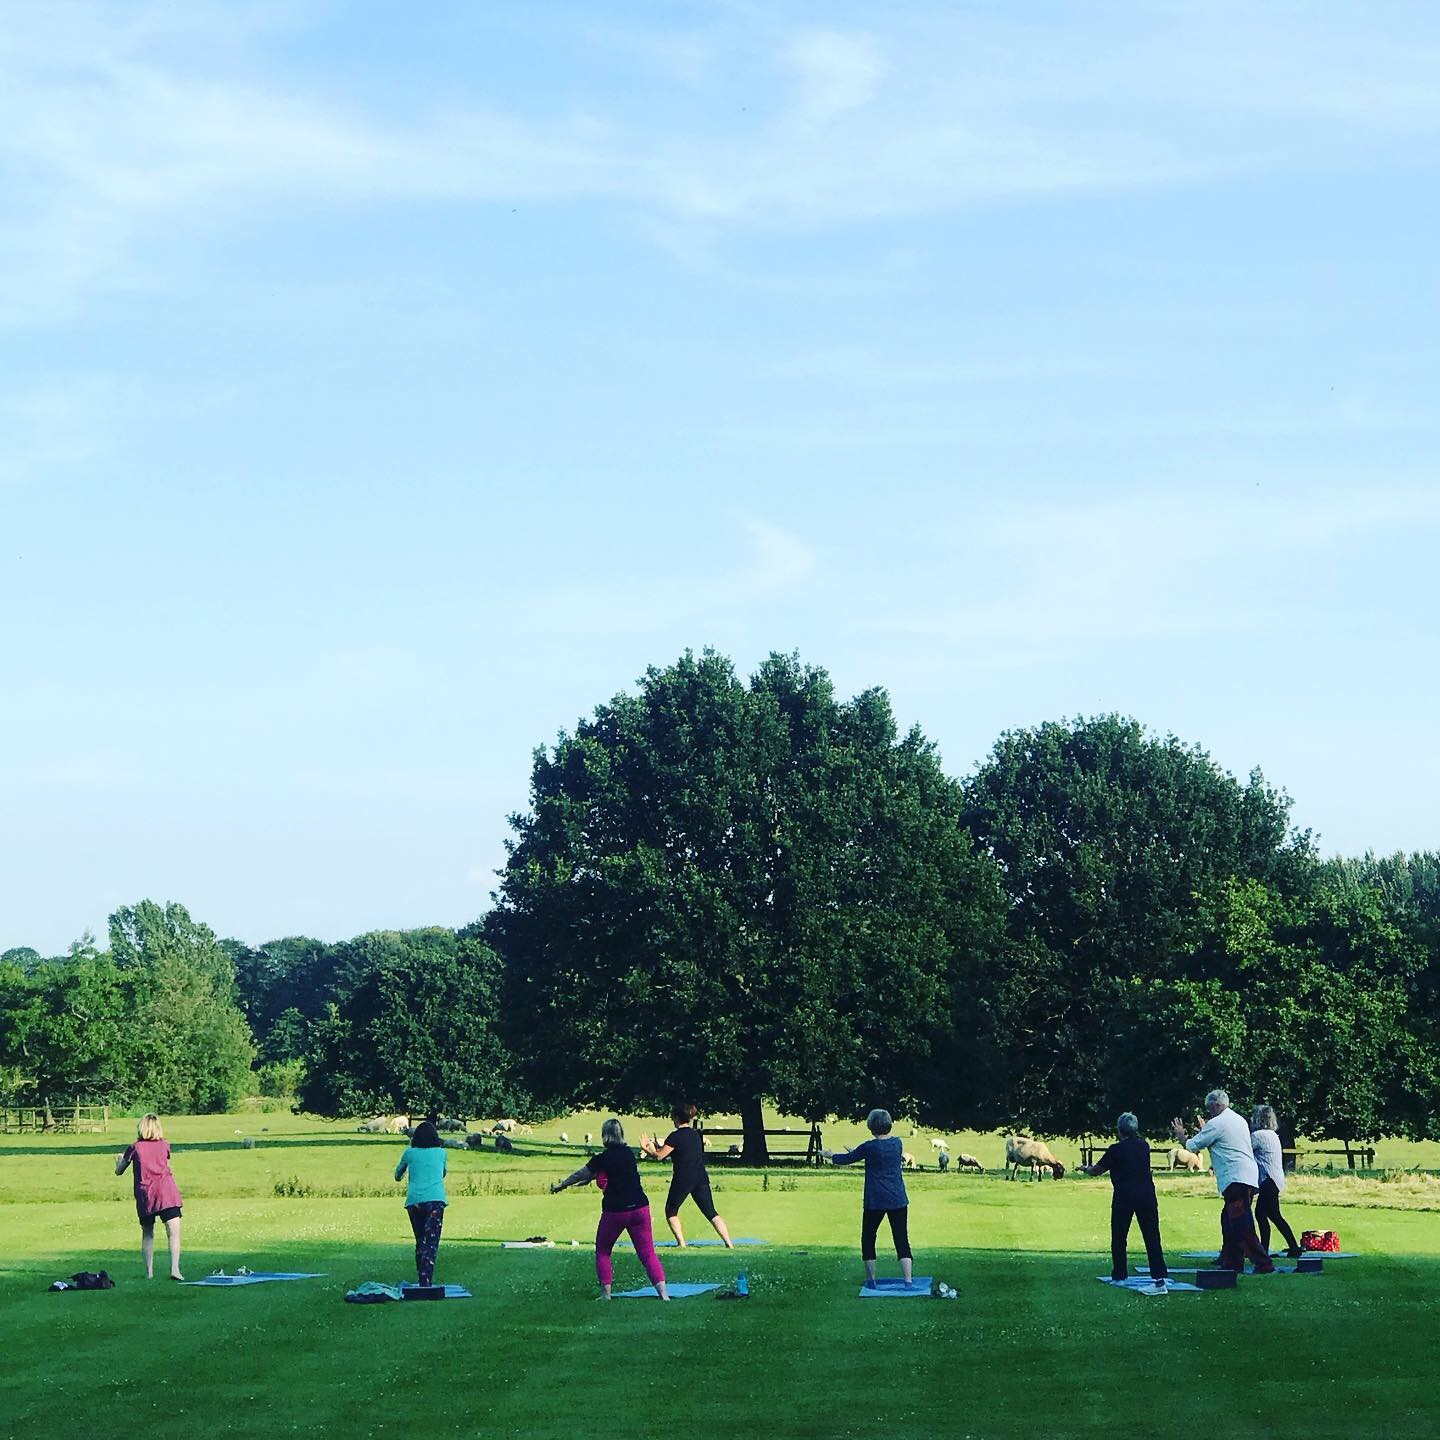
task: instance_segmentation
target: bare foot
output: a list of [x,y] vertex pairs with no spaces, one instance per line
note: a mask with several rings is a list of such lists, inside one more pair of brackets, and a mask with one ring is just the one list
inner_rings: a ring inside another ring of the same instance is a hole
[[183,1282],[184,1278],[183,1274],[176,1273],[172,1273],[170,1277],[172,1281]]

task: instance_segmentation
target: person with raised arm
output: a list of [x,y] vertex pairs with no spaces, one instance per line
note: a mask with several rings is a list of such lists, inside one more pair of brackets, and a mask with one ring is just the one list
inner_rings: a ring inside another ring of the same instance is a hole
[[1193,1137],[1187,1137],[1186,1127],[1178,1117],[1172,1120],[1172,1130],[1177,1141],[1194,1154],[1208,1148],[1217,1188],[1223,1200],[1221,1216],[1221,1248],[1217,1268],[1242,1273],[1246,1256],[1252,1260],[1256,1273],[1271,1273],[1275,1267],[1267,1252],[1261,1248],[1255,1228],[1252,1206],[1259,1189],[1259,1172],[1252,1145],[1250,1129],[1243,1118],[1230,1108],[1227,1092],[1215,1088],[1205,1096],[1206,1120]]
[[734,1248],[725,1220],[717,1212],[705,1163],[703,1136],[694,1126],[698,1113],[695,1104],[686,1102],[675,1105],[671,1112],[674,1128],[662,1143],[649,1136],[641,1136],[641,1149],[656,1160],[672,1159],[672,1176],[665,1206],[667,1222],[679,1248],[686,1248],[686,1241],[679,1213],[686,1198],[693,1198],[704,1218],[709,1221],[727,1248]]
[[602,1207],[596,1234],[595,1265],[604,1300],[613,1298],[613,1248],[620,1235],[628,1232],[638,1258],[662,1300],[670,1300],[664,1271],[655,1248],[649,1200],[643,1189],[634,1152],[626,1144],[621,1120],[612,1117],[603,1123],[601,1133],[603,1149],[575,1171],[550,1187],[550,1194],[593,1180],[602,1185]]
[[831,1154],[831,1164],[844,1165],[863,1162],[865,1169],[861,1240],[867,1288],[876,1289],[876,1241],[881,1221],[887,1219],[906,1287],[912,1284],[913,1260],[908,1233],[908,1198],[902,1174],[904,1147],[900,1138],[892,1135],[893,1121],[889,1111],[874,1108],[866,1119],[872,1137],[847,1152]]

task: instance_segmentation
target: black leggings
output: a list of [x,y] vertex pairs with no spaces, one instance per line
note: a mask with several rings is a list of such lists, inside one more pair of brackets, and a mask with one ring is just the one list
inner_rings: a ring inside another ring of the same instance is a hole
[[1123,1280],[1128,1277],[1128,1236],[1132,1218],[1137,1221],[1145,1247],[1151,1280],[1169,1277],[1160,1237],[1157,1202],[1148,1198],[1144,1204],[1129,1203],[1115,1197],[1112,1202],[1112,1279]]
[[1281,1212],[1279,1191],[1274,1179],[1265,1178],[1260,1184],[1255,1211],[1261,1247],[1268,1252],[1269,1248],[1272,1222],[1284,1237],[1290,1250],[1296,1250],[1300,1248],[1293,1232]]
[[902,1260],[912,1258],[908,1235],[908,1206],[889,1209],[862,1209],[862,1258],[867,1261],[876,1260],[876,1239],[882,1218],[888,1218],[897,1255]]
[[665,1214],[668,1219],[677,1216],[686,1198],[693,1198],[705,1219],[713,1222],[718,1212],[714,1202],[708,1175],[702,1175],[697,1181],[684,1176],[672,1178],[665,1206]]

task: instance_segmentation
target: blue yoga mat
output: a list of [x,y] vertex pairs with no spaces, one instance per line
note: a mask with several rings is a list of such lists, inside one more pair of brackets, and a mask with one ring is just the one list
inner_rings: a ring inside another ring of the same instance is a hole
[[322,1278],[322,1273],[280,1272],[253,1272],[245,1275],[212,1275],[198,1280],[181,1282],[182,1284],[215,1287],[234,1287],[274,1281],[291,1281],[312,1278]]
[[[669,1283],[667,1288],[672,1299],[687,1298],[721,1289],[720,1283],[679,1283]],[[659,1298],[658,1291],[652,1285],[645,1288],[622,1292],[615,1292],[615,1298]]]
[[1135,1293],[1152,1297],[1177,1291],[1184,1292],[1203,1293],[1197,1285],[1168,1279],[1163,1290],[1157,1288],[1147,1275],[1128,1277],[1125,1281],[1117,1281],[1108,1276],[1097,1277],[1102,1283],[1117,1288],[1123,1288]]
[[901,1278],[887,1278],[878,1280],[875,1288],[862,1286],[859,1291],[860,1298],[929,1298],[932,1284],[932,1277],[914,1276],[910,1286],[906,1286]]
[[[708,1247],[723,1248],[723,1242],[713,1237],[688,1241],[687,1248]],[[753,1237],[733,1238],[734,1247],[763,1245],[769,1242]],[[678,1242],[670,1238],[669,1240],[655,1240],[656,1248],[678,1248]],[[627,1239],[617,1242],[617,1248],[633,1248],[632,1242]]]
[[[1361,1258],[1358,1252],[1304,1251],[1301,1258],[1314,1258],[1326,1261],[1344,1258]],[[1218,1260],[1219,1252],[1205,1251],[1207,1252],[1182,1252],[1184,1257],[1202,1259]],[[1285,1251],[1270,1251],[1271,1259],[1288,1258]]]

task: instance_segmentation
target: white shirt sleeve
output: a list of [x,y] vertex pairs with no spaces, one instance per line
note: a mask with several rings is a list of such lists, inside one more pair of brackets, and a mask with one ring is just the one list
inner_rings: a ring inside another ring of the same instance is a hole
[[1191,1152],[1196,1153],[1211,1146],[1220,1136],[1220,1132],[1211,1119],[1197,1133],[1185,1142],[1185,1148]]

